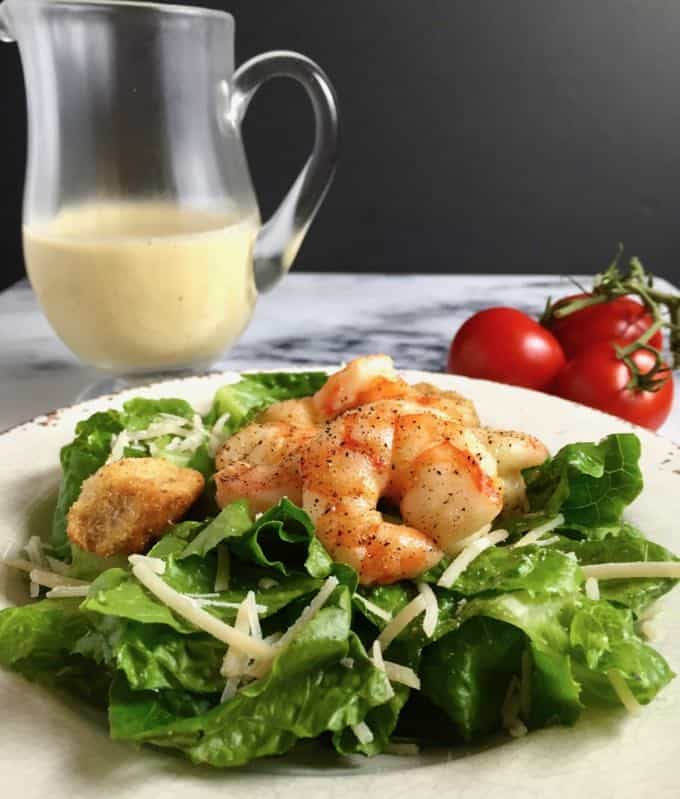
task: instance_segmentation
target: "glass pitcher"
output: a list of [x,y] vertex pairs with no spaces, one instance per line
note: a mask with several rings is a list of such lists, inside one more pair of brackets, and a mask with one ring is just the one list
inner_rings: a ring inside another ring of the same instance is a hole
[[[269,52],[252,59],[234,72],[233,52],[234,19],[227,13],[194,7],[94,0],[6,0],[0,7],[0,40],[18,42],[28,94],[29,146],[23,217],[24,253],[29,277],[48,320],[67,346],[84,361],[121,376],[206,366],[236,341],[250,319],[258,290],[267,290],[288,271],[333,177],[337,153],[338,115],[334,90],[322,70],[306,57],[287,51]],[[313,105],[316,129],[312,153],[277,212],[262,226],[242,145],[240,126],[252,95],[269,77],[286,76],[301,82]]]

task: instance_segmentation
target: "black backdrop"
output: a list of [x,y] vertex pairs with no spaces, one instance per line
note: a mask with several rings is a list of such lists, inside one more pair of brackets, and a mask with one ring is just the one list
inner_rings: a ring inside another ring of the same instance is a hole
[[[335,184],[300,253],[297,269],[399,272],[592,272],[603,266],[621,240],[659,274],[680,279],[680,4],[675,0],[351,0],[341,2],[248,0],[203,0],[236,15],[237,62],[269,48],[299,49],[322,64],[338,88],[344,123],[341,161]],[[311,138],[311,115],[301,90],[280,80],[265,87],[252,104],[245,126],[246,144],[264,215],[273,208],[305,157]],[[17,48],[0,44],[0,289],[23,275],[20,251],[20,196],[25,157],[25,103]]]

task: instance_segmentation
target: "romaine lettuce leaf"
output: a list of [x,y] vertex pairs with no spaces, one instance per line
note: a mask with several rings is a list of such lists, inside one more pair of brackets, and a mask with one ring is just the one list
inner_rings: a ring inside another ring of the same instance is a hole
[[212,425],[225,414],[230,414],[224,430],[232,434],[249,422],[258,413],[273,403],[279,401],[304,397],[312,395],[324,385],[329,376],[322,372],[303,372],[295,373],[284,372],[280,373],[258,373],[244,374],[240,381],[224,386],[217,391],[210,411],[206,417],[206,423]]
[[287,575],[293,572],[306,570],[310,575],[320,578],[328,576],[334,563],[314,534],[314,527],[308,515],[285,497],[275,506],[264,513],[255,521],[251,519],[246,501],[240,500],[230,504],[202,529],[183,551],[181,557],[185,558],[194,555],[205,556],[221,543],[227,543],[231,551],[242,560]]
[[562,513],[565,518],[564,527],[576,531],[589,538],[602,538],[619,530],[622,512],[638,495],[642,489],[642,477],[638,463],[640,455],[640,441],[633,433],[611,434],[598,443],[576,443],[565,446],[554,456],[539,466],[523,471],[531,513],[541,513],[547,519]]
[[[542,593],[549,594],[572,593],[578,589],[583,580],[578,564],[572,559],[556,549],[530,546],[515,548],[505,546],[488,548],[473,561],[453,585],[452,590],[466,597],[491,591],[504,592],[523,590],[533,595]],[[446,558],[421,577],[426,582],[436,583],[451,560]]]
[[21,607],[8,608],[0,612],[0,666],[16,671],[28,679],[55,689],[64,690],[100,707],[105,707],[111,676],[109,670],[74,651],[77,641],[91,629],[88,620],[78,609],[79,599],[44,600]]
[[[576,541],[560,536],[560,542],[553,546],[563,552],[573,552],[581,565],[616,562],[655,561],[675,561],[679,559],[665,548],[644,538],[639,531],[625,523],[616,535],[600,540],[580,540]],[[600,597],[629,608],[637,615],[641,614],[655,601],[672,589],[678,580],[659,578],[604,580],[599,582]]]
[[123,425],[118,412],[114,410],[95,414],[77,424],[75,440],[62,448],[60,456],[62,471],[62,477],[49,542],[57,557],[66,558],[70,553],[69,541],[67,535],[67,512],[80,493],[82,483],[105,463],[110,453],[112,438],[123,430]]
[[420,673],[424,695],[445,712],[453,724],[456,735],[467,742],[501,728],[501,712],[511,678],[520,672],[521,657],[526,645],[526,638],[519,629],[506,623],[480,616],[469,620],[456,632],[451,633],[425,649]]
[[[372,665],[356,636],[351,633],[351,607],[348,589],[339,585],[331,599],[277,658],[268,677],[243,688],[230,700],[203,713],[181,714],[168,709],[164,692],[130,691],[124,680],[117,681],[113,688],[109,715],[112,737],[179,749],[194,761],[217,766],[238,766],[256,757],[284,753],[300,739],[316,737],[326,731],[337,731],[362,721],[370,709],[389,701],[390,686],[383,672]],[[340,662],[345,657],[353,658],[353,667],[349,668]]]

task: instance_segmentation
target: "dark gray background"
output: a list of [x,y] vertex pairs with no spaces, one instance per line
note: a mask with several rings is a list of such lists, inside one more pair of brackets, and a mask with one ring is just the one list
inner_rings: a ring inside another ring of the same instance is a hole
[[[338,88],[344,123],[341,162],[335,184],[300,253],[296,269],[398,272],[593,272],[605,265],[620,240],[658,274],[680,279],[680,3],[675,0],[346,0],[342,2],[249,0],[204,2],[231,12],[237,19],[237,61],[271,48],[299,49],[322,64]],[[311,139],[311,114],[300,89],[280,81],[266,86],[254,101],[245,124],[246,145],[264,214],[273,208],[304,159]],[[0,288],[23,275],[20,251],[20,197],[25,158],[25,103],[18,55],[15,47],[0,44]]]

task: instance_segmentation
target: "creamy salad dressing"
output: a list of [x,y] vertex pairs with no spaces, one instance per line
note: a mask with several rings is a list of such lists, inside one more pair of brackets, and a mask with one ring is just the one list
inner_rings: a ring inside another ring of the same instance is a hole
[[66,345],[82,359],[106,370],[133,371],[188,365],[215,357],[235,341],[250,319],[256,296],[253,274],[253,245],[260,224],[256,215],[240,219],[225,213],[190,210],[163,203],[96,204],[67,208],[47,224],[24,226],[24,250],[28,274],[48,319]]

